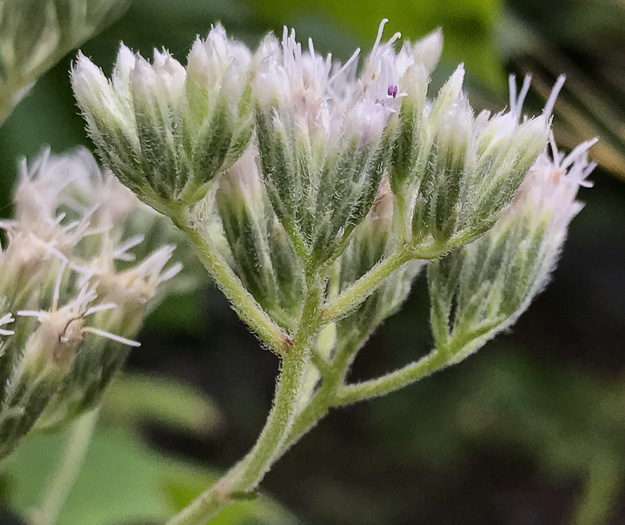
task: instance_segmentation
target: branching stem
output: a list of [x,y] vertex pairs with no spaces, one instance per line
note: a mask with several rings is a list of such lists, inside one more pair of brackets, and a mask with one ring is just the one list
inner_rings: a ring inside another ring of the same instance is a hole
[[173,211],[170,215],[175,225],[186,235],[195,248],[198,256],[210,275],[229,300],[237,313],[246,324],[255,332],[262,342],[279,355],[284,356],[289,352],[291,341],[290,336],[284,332],[280,328],[270,317],[246,289],[238,277],[208,239],[204,236],[198,228],[191,225],[186,217],[177,215]]
[[307,296],[297,333],[290,351],[283,358],[282,369],[274,400],[274,405],[259,438],[249,454],[213,486],[202,494],[180,513],[169,520],[169,525],[203,525],[228,505],[235,502],[241,495],[251,493],[257,486],[278,457],[283,446],[287,439],[295,418],[299,396],[305,376],[305,371],[310,361],[311,348],[320,327],[320,309],[323,287],[321,283],[309,280]]

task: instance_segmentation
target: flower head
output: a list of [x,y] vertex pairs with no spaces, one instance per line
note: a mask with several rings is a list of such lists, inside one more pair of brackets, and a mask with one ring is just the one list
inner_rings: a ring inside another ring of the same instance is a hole
[[[523,117],[521,113],[523,101],[529,87],[529,77],[517,97],[515,79],[511,79],[511,106],[509,111],[495,114],[485,111],[475,114],[462,90],[464,69],[461,64],[431,102],[425,99],[425,92],[415,94],[416,104],[409,100],[402,107],[398,120],[394,152],[390,172],[391,184],[397,199],[397,223],[400,237],[415,243],[463,244],[479,236],[490,228],[513,197],[529,168],[546,145],[549,131],[552,103],[561,85],[561,80],[554,87],[553,94],[542,114],[534,118]],[[419,64],[413,66],[419,72]]]
[[80,53],[72,71],[72,83],[76,97],[86,119],[89,132],[105,162],[120,180],[147,203],[161,211],[172,205],[194,203],[205,195],[208,184],[232,164],[244,152],[251,136],[251,118],[246,100],[248,68],[252,56],[244,45],[227,38],[222,26],[216,25],[205,40],[198,39],[190,50],[186,68],[165,50],[155,50],[151,63],[122,44],[110,81],[88,58]]
[[[513,323],[544,287],[555,265],[565,239],[568,224],[582,206],[576,199],[578,188],[591,186],[587,178],[596,165],[588,161],[587,151],[597,140],[588,141],[578,145],[568,156],[559,152],[551,137],[551,154],[544,150],[530,169],[514,198],[493,228],[476,241],[453,252],[443,259],[432,264],[429,271],[430,289],[435,319],[437,346],[457,353],[453,361],[458,361],[476,350],[490,338]],[[460,345],[458,341],[468,341],[467,334],[476,333],[472,343]],[[440,327],[448,328],[441,332]]]
[[403,95],[399,90],[399,80],[406,66],[396,56],[392,46],[400,34],[394,35],[388,42],[382,42],[385,19],[381,24],[372,50],[360,75],[356,75],[358,49],[344,65],[332,61],[331,54],[324,57],[317,53],[310,39],[306,50],[296,39],[294,31],[285,30],[280,45],[274,37],[269,37],[261,44],[255,59],[256,68],[253,83],[261,173],[273,208],[302,256],[320,264],[335,257],[337,248],[344,244],[357,224],[364,219],[375,198],[389,153],[385,130],[390,116],[396,113]]

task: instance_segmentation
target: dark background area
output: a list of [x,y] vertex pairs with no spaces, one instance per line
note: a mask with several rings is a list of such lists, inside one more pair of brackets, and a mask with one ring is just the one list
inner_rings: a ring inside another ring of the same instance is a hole
[[[211,0],[136,0],[124,17],[81,49],[109,72],[120,40],[139,52],[164,45],[179,58],[184,57],[196,34],[205,34],[213,22],[222,21],[229,33],[255,46],[262,34],[292,24],[302,40],[312,35],[318,49],[345,58],[355,46],[370,47],[380,18],[389,17],[388,35],[397,30],[414,39],[442,25],[447,43],[437,83],[460,61],[467,62],[469,95],[475,106],[502,108],[506,103],[506,76],[508,72],[534,73],[536,82],[529,109],[539,110],[544,90],[561,70],[569,74],[569,82],[556,111],[556,137],[569,146],[598,134],[602,141],[594,154],[602,166],[591,175],[596,187],[580,194],[587,205],[571,226],[569,238],[551,283],[509,333],[498,337],[471,359],[388,397],[334,412],[272,469],[262,487],[305,523],[326,525],[481,524],[625,524],[625,194],[623,153],[625,93],[625,4],[621,2],[457,0],[308,2],[299,0],[266,2]],[[180,456],[222,470],[242,456],[253,443],[270,408],[278,362],[269,352],[262,351],[217,290],[208,285],[199,292],[160,307],[141,334],[142,348],[131,355],[128,370],[158,373],[198,387],[217,403],[223,418],[219,431],[201,437],[150,422],[140,427],[141,435],[164,456]],[[0,182],[6,214],[18,156],[37,154],[46,143],[59,153],[77,144],[88,144],[67,80],[72,53],[40,81],[0,131]],[[370,378],[419,357],[430,348],[427,293],[421,276],[402,310],[386,322],[359,356],[352,374],[353,379]]]

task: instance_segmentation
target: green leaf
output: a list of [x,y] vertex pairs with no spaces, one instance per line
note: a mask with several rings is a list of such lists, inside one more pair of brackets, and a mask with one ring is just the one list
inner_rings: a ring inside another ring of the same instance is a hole
[[[207,470],[174,458],[162,456],[147,446],[135,433],[123,428],[113,428],[101,425],[91,443],[85,463],[58,521],[58,525],[102,525],[161,522],[194,498],[217,479],[217,475]],[[17,513],[25,515],[36,505],[51,471],[56,465],[58,450],[62,446],[63,434],[35,436],[18,451],[4,473],[6,503]],[[238,503],[226,509],[213,523],[220,525],[295,525],[299,522],[278,504],[262,496],[256,500]]]
[[115,380],[108,390],[103,401],[103,414],[111,419],[119,420],[134,424],[147,420],[152,420],[162,424],[201,434],[212,432],[219,428],[222,416],[217,406],[203,393],[188,385],[159,377],[137,374],[124,374]]

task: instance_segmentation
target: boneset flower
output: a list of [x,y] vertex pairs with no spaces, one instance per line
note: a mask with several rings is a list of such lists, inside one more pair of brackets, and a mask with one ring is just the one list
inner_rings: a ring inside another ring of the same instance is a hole
[[361,79],[356,79],[354,73],[358,51],[344,66],[333,64],[330,54],[325,59],[316,53],[311,41],[308,51],[303,51],[294,34],[285,30],[280,47],[271,36],[259,48],[254,84],[257,131],[261,172],[272,206],[300,254],[313,264],[320,264],[337,256],[336,250],[346,242],[354,228],[363,220],[372,205],[385,168],[389,150],[384,144],[384,131],[388,117],[394,110],[395,95],[389,93],[388,79],[393,76],[386,56],[391,43],[380,45],[381,31]]
[[264,190],[256,164],[254,152],[250,149],[225,173],[216,196],[216,202],[236,270],[246,287],[255,298],[282,327],[293,329],[300,312],[304,278],[302,266],[293,249],[287,235],[272,209]]
[[[53,302],[49,310],[29,311],[17,311],[19,317],[35,317],[39,324],[27,339],[22,349],[16,352],[12,363],[14,367],[5,386],[2,390],[2,410],[0,414],[0,457],[4,457],[16,447],[23,436],[30,430],[70,372],[84,335],[89,332],[132,346],[138,346],[138,343],[105,331],[97,327],[87,325],[85,319],[97,312],[113,309],[115,305],[109,303],[93,304],[97,296],[93,290],[85,286],[74,299],[62,307],[58,305],[62,276],[61,270],[54,291]],[[22,331],[28,325],[21,324]]]
[[20,180],[15,193],[15,217],[0,224],[8,233],[0,257],[0,295],[4,314],[0,320],[0,386],[0,458],[8,455],[32,428],[45,428],[70,419],[95,406],[131,348],[139,345],[134,338],[161,284],[180,272],[180,264],[169,265],[173,250],[171,245],[163,246],[144,259],[135,262],[136,247],[144,239],[132,228],[151,229],[158,221],[163,232],[164,220],[142,204],[109,173],[103,172],[86,149],[73,154],[54,157],[48,150],[31,164],[23,162]]
[[[527,86],[515,100],[515,90],[511,89],[511,111],[492,115],[485,110],[476,116],[462,91],[464,71],[461,65],[441,90],[437,97],[430,102],[425,98],[426,83],[421,79],[421,95],[404,99],[397,125],[394,153],[389,174],[396,200],[398,233],[401,239],[417,244],[463,244],[487,231],[497,219],[501,211],[511,200],[527,171],[547,142],[549,130],[550,103],[541,116],[532,119],[522,118],[521,109]],[[554,99],[561,84],[554,88]]]
[[[545,154],[554,102],[563,80],[559,78],[541,115],[527,119],[521,109],[530,84],[526,78],[519,92],[511,78],[509,109],[500,113],[474,112],[463,89],[464,67],[460,65],[434,97],[428,91],[430,75],[441,55],[442,33],[438,30],[397,50],[399,33],[384,42],[382,20],[372,50],[358,68],[358,49],[344,65],[316,52],[312,40],[304,47],[287,28],[280,40],[268,34],[253,55],[244,45],[228,39],[221,25],[213,28],[206,40],[195,41],[185,68],[166,51],[156,51],[151,64],[122,45],[111,80],[81,54],[72,72],[73,87],[100,155],[119,180],[149,205],[167,215],[195,247],[205,267],[238,313],[263,343],[281,358],[280,376],[272,409],[257,443],[243,461],[169,523],[206,523],[227,504],[251,494],[275,461],[331,408],[389,393],[465,357],[512,323],[542,288],[557,258],[569,222],[580,207],[574,196],[594,165],[586,159],[587,142],[565,157],[553,147],[552,158]],[[102,300],[118,306],[93,314],[99,329],[132,339],[156,287],[180,268],[165,269],[172,249],[165,245],[138,264],[131,257],[155,229],[99,230],[133,215],[121,208],[108,223],[98,207],[108,207],[108,198],[93,206],[64,201],[82,238],[75,253],[50,251],[76,274],[79,287],[90,283]],[[429,260],[428,272],[434,351],[398,370],[359,384],[347,382],[350,364],[373,331],[403,303],[424,260]],[[120,342],[90,336],[83,351],[38,425],[47,428],[95,405],[128,351]],[[51,208],[48,222],[69,228],[57,208]]]
[[251,54],[244,46],[228,39],[222,27],[218,25],[212,29],[206,40],[197,40],[190,52],[186,69],[166,51],[155,50],[152,64],[121,45],[111,81],[87,58],[81,53],[72,71],[72,82],[78,103],[87,121],[89,131],[103,160],[123,183],[130,188],[144,201],[160,211],[165,211],[172,206],[193,204],[204,196],[210,182],[236,161],[246,148],[251,136],[251,117],[249,105],[248,68]]
[[533,299],[544,287],[555,264],[564,241],[569,222],[583,206],[575,198],[580,186],[591,186],[586,179],[596,164],[588,161],[586,152],[597,140],[588,141],[579,145],[567,156],[559,152],[552,137],[551,153],[544,151],[529,170],[513,201],[493,228],[481,238],[431,265],[429,275],[434,323],[441,330],[435,335],[438,347],[456,353],[454,361],[459,361],[478,348],[497,333],[512,324],[525,310]]

